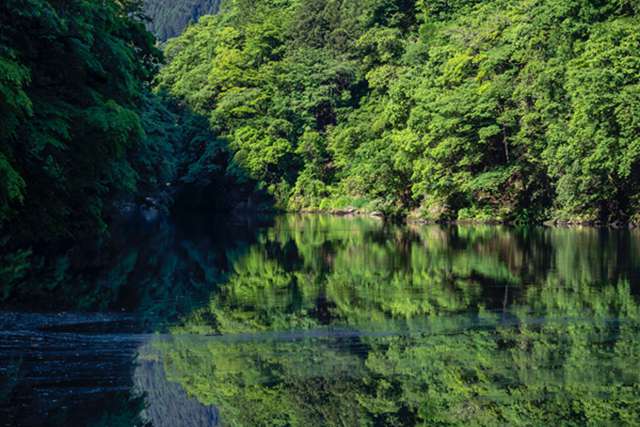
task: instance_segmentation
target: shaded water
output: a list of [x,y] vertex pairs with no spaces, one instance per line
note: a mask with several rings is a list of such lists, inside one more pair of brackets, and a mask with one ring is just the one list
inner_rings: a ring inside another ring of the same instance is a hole
[[45,425],[268,426],[373,425],[639,425],[640,417],[640,233],[633,231],[487,227],[393,226],[374,219],[313,216],[282,216],[260,222],[241,223],[224,220],[122,227],[110,240],[50,257],[29,254],[30,271],[4,285],[4,310],[0,315],[0,425]]

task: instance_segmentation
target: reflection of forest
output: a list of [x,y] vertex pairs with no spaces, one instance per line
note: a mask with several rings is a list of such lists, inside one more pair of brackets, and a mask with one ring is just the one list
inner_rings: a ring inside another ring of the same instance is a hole
[[[383,225],[373,220],[291,216],[278,218],[274,226],[260,233],[257,242],[243,252],[228,252],[230,273],[205,307],[197,310],[172,331],[174,339],[158,343],[169,377],[204,404],[218,406],[224,425],[455,425],[465,423],[484,425],[544,425],[561,420],[568,425],[630,425],[640,423],[640,310],[631,290],[637,288],[638,235],[590,230],[517,230],[492,227],[422,227],[413,229]],[[301,337],[273,331],[315,331]],[[198,340],[193,334],[221,335]]]
[[[251,224],[189,223],[187,228],[161,223],[152,230],[123,229],[98,248],[81,248],[46,258],[31,253],[24,258],[30,268],[15,271],[12,281],[4,281],[4,298],[8,301],[55,295],[82,308],[124,309],[133,312],[131,324],[117,326],[123,332],[171,330],[169,336],[157,336],[145,347],[133,380],[147,394],[146,418],[171,421],[188,417],[194,426],[220,419],[223,425],[548,425],[639,425],[640,417],[640,310],[637,299],[640,276],[640,233],[586,229],[516,229],[496,227],[393,226],[374,219],[313,216],[281,216],[262,228]],[[126,402],[130,419],[137,417],[140,401]]]
[[154,224],[128,223],[114,227],[110,236],[104,240],[83,242],[63,251],[39,253],[26,250],[0,257],[1,261],[11,258],[15,265],[6,270],[0,261],[0,304],[7,307],[26,307],[30,310],[111,311],[135,312],[150,330],[169,324],[207,301],[217,285],[225,280],[228,268],[227,253],[244,251],[255,239],[256,221],[233,221],[224,217],[202,218],[191,218],[184,224],[165,222]]

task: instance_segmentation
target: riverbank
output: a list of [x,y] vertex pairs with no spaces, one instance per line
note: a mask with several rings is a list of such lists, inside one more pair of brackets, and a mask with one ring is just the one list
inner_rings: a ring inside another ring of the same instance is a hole
[[322,209],[305,209],[288,213],[330,215],[342,217],[368,217],[377,218],[383,220],[390,220],[402,222],[409,224],[426,225],[481,225],[506,226],[527,225],[560,228],[578,228],[582,227],[591,228],[632,229],[640,228],[640,221],[613,221],[609,222],[603,221],[567,220],[551,220],[539,222],[522,222],[497,219],[469,219],[447,220],[439,220],[427,219],[411,213],[404,215],[388,215],[381,211],[377,210],[372,211],[353,207],[346,208]]

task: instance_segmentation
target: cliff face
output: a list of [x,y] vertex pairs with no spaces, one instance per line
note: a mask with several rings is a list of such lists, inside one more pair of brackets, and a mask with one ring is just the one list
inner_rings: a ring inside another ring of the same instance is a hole
[[147,25],[148,28],[162,43],[168,39],[179,35],[190,23],[195,22],[203,15],[214,14],[218,12],[220,6],[221,0],[145,0],[145,4],[144,8],[146,15],[152,20]]

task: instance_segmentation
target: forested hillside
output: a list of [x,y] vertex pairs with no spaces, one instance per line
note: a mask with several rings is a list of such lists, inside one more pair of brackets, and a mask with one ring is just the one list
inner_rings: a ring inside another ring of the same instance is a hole
[[142,1],[36,0],[5,0],[0,5],[0,233],[17,241],[77,239],[106,232],[109,220],[123,207],[163,192],[176,196],[180,206],[231,206],[252,188],[271,194],[279,208],[294,210],[327,210],[351,207],[399,216],[410,215],[428,220],[539,221],[640,221],[640,5],[632,0],[512,0],[427,2],[403,0],[226,0],[219,15],[206,16],[167,44],[164,57],[145,28]]
[[144,10],[145,14],[150,20],[146,27],[156,36],[159,41],[163,42],[170,38],[177,36],[191,23],[196,23],[201,16],[217,13],[220,6],[220,0],[144,0]]
[[140,1],[49,0],[5,0],[0,6],[0,248],[11,240],[16,246],[22,242],[75,240],[107,232],[109,219],[118,213],[119,207],[132,205],[172,184],[203,188],[209,185],[224,185],[227,154],[225,143],[213,137],[205,119],[198,117],[169,99],[150,93],[151,83],[161,61],[161,52],[156,49],[154,37],[144,29]]
[[228,0],[221,15],[205,17],[165,47],[168,63],[157,80],[159,87],[208,117],[213,131],[227,139],[233,152],[232,169],[245,170],[276,198],[280,207],[290,209],[327,209],[349,206],[395,214],[409,214],[430,220],[457,220],[540,221],[550,219],[581,222],[639,221],[640,203],[640,5],[634,1],[561,0],[421,1],[399,0]]

